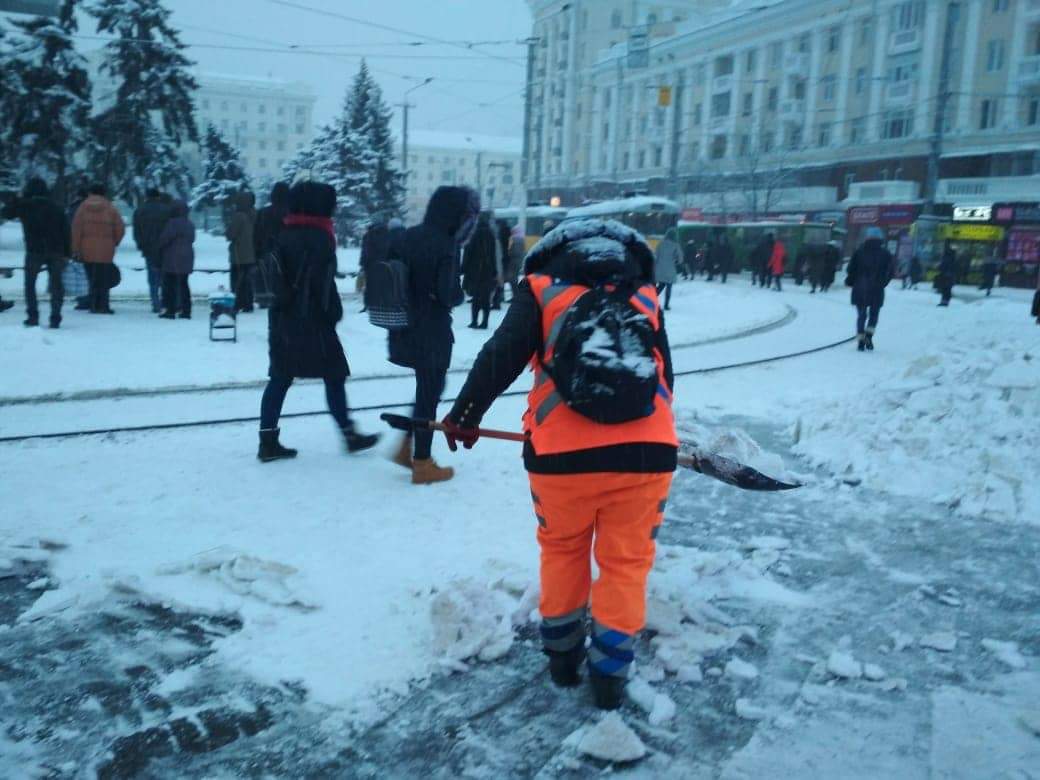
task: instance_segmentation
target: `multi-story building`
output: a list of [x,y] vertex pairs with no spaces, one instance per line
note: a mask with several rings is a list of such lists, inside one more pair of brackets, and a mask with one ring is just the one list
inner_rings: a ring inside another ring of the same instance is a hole
[[[560,197],[565,204],[635,189],[670,195],[688,205],[710,209],[728,198],[727,210],[765,212],[783,210],[835,209],[848,202],[941,200],[1040,201],[1040,0],[794,0],[680,4],[633,2],[529,0],[535,19],[528,85],[528,186],[532,200]],[[929,160],[940,115],[943,136],[936,193],[927,192]]]
[[57,16],[60,4],[58,0],[0,0],[0,18],[8,14],[15,18],[14,14],[28,15]]
[[[312,140],[316,97],[309,84],[269,78],[236,76],[201,72],[195,74],[199,87],[195,95],[195,115],[201,142],[209,124],[213,124],[232,145],[239,149],[247,173],[256,184],[278,178],[283,164]],[[104,50],[95,50],[86,55],[92,82],[94,112],[105,111],[115,101],[118,81],[101,67],[104,57]],[[202,177],[204,154],[200,144],[186,143],[180,149],[181,156],[196,182]]]
[[408,221],[416,221],[422,218],[427,203],[436,188],[442,185],[464,185],[472,187],[480,193],[483,205],[490,208],[518,205],[524,200],[520,173],[522,140],[518,138],[426,131],[410,131],[408,139],[406,217]]

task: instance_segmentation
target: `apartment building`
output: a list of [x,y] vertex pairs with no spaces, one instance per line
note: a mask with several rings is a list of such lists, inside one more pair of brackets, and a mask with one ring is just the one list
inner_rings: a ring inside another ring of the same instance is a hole
[[407,169],[408,177],[405,212],[409,223],[421,220],[430,197],[440,185],[464,185],[472,187],[478,191],[485,207],[506,207],[523,201],[520,172],[522,140],[517,138],[417,130],[409,133]]
[[[1021,201],[1023,179],[1040,173],[1040,0],[794,0],[681,4],[529,0],[534,16],[534,55],[529,71],[528,149],[530,197],[544,201],[559,196],[565,204],[633,189],[674,196],[686,205],[710,209],[729,185],[746,188],[748,177],[771,181],[769,192],[785,196],[787,210],[839,208],[851,195],[925,199],[928,158],[940,105],[945,104],[938,198]],[[881,181],[881,189],[856,186]],[[942,90],[944,53],[947,79]]]

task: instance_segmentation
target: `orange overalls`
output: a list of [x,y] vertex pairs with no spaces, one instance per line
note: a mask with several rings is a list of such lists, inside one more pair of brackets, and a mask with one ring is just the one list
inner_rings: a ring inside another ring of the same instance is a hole
[[[590,660],[600,673],[624,676],[632,657],[632,638],[645,624],[646,579],[654,562],[656,533],[662,521],[672,473],[610,473],[529,474],[538,527],[537,536],[541,551],[541,611],[543,643],[548,651],[562,653],[573,650],[585,638],[584,617],[591,600],[593,639]],[[566,309],[589,288],[534,274],[527,277],[542,312],[543,350],[533,361],[535,377],[523,423],[533,449],[540,456],[632,443],[678,445],[671,405],[671,394],[664,380],[664,358],[655,351],[659,384],[652,415],[616,425],[600,424],[573,411],[565,405],[544,365],[553,359],[553,349]],[[630,303],[646,315],[655,329],[660,327],[658,298],[654,286],[644,285],[633,296]],[[591,558],[594,553],[600,577],[592,583]]]

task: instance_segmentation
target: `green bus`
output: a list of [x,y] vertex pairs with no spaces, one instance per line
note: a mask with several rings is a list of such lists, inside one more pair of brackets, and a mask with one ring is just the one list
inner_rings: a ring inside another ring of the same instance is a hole
[[679,221],[678,226],[679,243],[688,262],[692,254],[703,250],[719,232],[724,232],[733,248],[736,261],[735,272],[748,267],[751,253],[764,236],[771,233],[785,245],[788,261],[788,268],[793,269],[795,259],[804,245],[823,245],[835,239],[843,244],[846,231],[829,223],[769,220],[763,221],[730,223],[725,225],[702,222]]

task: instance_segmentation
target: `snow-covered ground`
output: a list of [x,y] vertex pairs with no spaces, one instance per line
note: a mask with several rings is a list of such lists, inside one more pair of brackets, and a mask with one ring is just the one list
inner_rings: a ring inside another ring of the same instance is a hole
[[[245,773],[392,776],[428,770],[432,776],[588,776],[602,768],[604,744],[649,752],[631,772],[647,776],[940,777],[1029,776],[1040,764],[1036,701],[1040,690],[1037,457],[1040,330],[1028,317],[1028,295],[1002,289],[986,300],[967,290],[946,310],[930,292],[890,290],[873,353],[860,354],[849,344],[799,358],[678,378],[675,398],[683,429],[706,435],[803,478],[807,487],[784,495],[744,494],[690,473],[678,473],[651,585],[650,625],[621,725],[592,718],[583,694],[548,689],[532,628],[537,562],[532,510],[517,448],[483,440],[473,453],[435,453],[459,470],[454,482],[418,489],[380,452],[348,459],[326,417],[286,419],[282,438],[302,451],[296,461],[261,466],[254,460],[255,426],[250,423],[0,444],[0,569],[8,569],[8,650],[0,669],[33,652],[83,669],[131,692],[133,715],[84,723],[83,712],[109,712],[111,694],[78,692],[75,710],[25,715],[46,691],[32,686],[33,664],[0,681],[7,736],[0,738],[0,765],[54,767],[60,777],[144,755],[156,772],[219,776]],[[262,315],[242,316],[239,344],[209,344],[203,309],[191,323],[156,321],[141,301],[121,301],[115,318],[70,313],[61,331],[24,330],[15,311],[0,317],[0,436],[257,415],[258,388],[145,395],[109,392],[261,382],[267,366]],[[854,319],[845,289],[818,296],[791,284],[782,294],[755,289],[739,277],[725,287],[700,281],[677,284],[668,323],[677,370],[708,369],[826,346],[850,335]],[[348,385],[353,406],[406,402],[413,391],[406,378],[389,378],[382,332],[368,326],[351,300],[341,331],[356,378]],[[206,709],[219,697],[225,715],[248,746],[224,747]],[[524,400],[505,397],[484,421],[490,427],[517,428]],[[321,387],[305,383],[291,392],[287,412],[322,409]],[[454,367],[468,366],[485,335],[458,327]],[[212,738],[204,751],[185,748],[181,720]],[[65,636],[94,637],[87,648],[61,646]],[[96,394],[63,401],[23,399],[85,392]],[[373,410],[357,416],[367,430],[380,427]],[[136,682],[125,676],[137,663],[151,670]],[[5,298],[21,282],[0,281]]]

